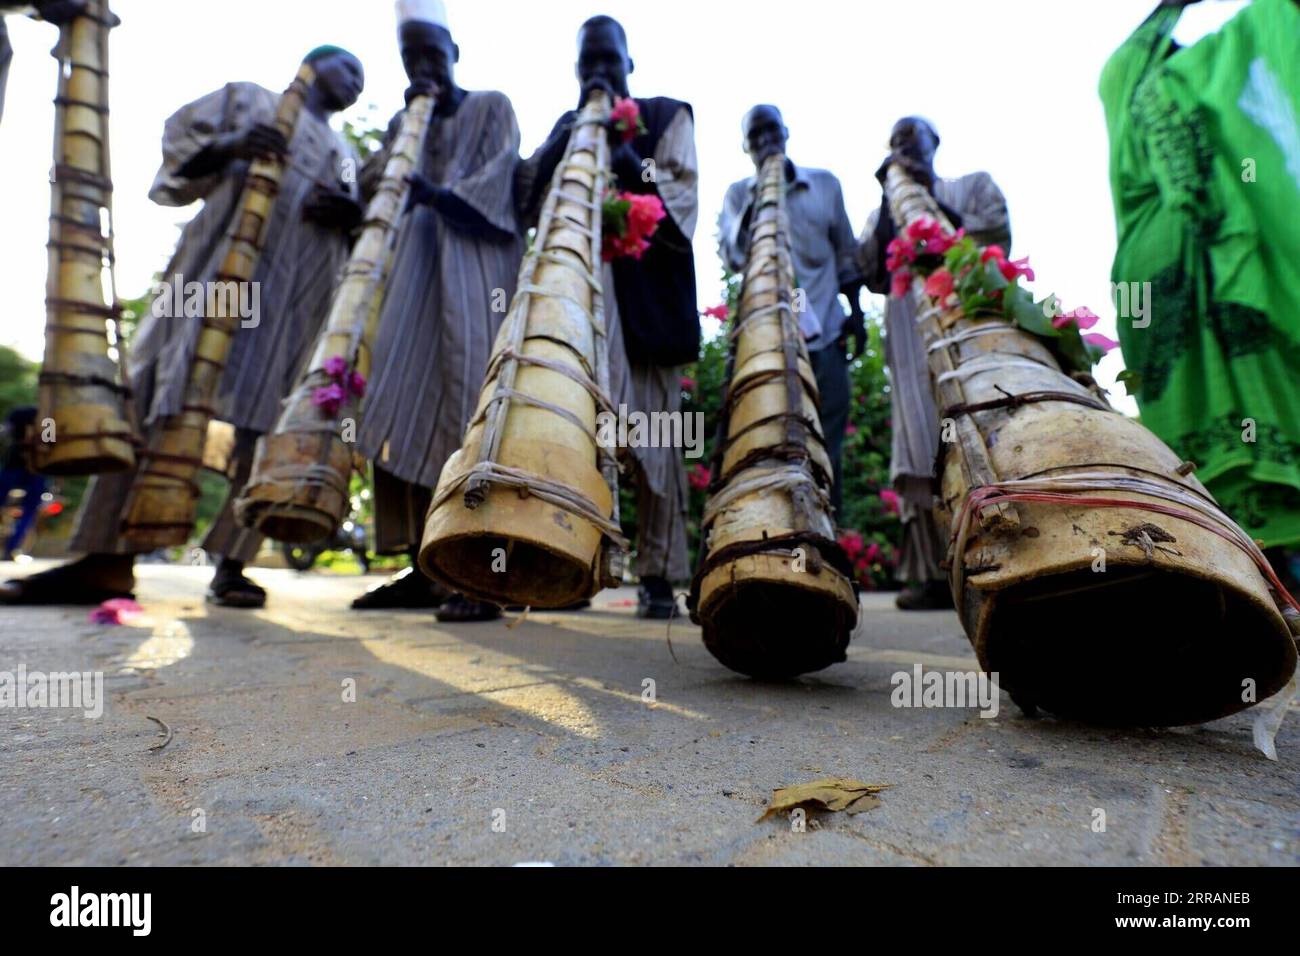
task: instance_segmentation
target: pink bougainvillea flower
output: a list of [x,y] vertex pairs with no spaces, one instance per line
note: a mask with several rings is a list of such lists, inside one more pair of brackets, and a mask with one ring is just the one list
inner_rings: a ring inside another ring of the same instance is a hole
[[106,600],[89,612],[88,619],[89,623],[116,625],[129,624],[144,613],[142,607],[132,599],[126,598],[116,598]]
[[864,551],[863,558],[868,564],[873,564],[880,560],[883,553],[879,544],[875,542],[871,542]]
[[658,224],[666,215],[666,211],[661,199],[657,196],[652,194],[630,194],[631,207],[628,214],[628,227],[630,232],[641,236],[648,237],[653,234]]
[[952,294],[954,287],[954,279],[952,273],[946,269],[939,269],[932,273],[927,279],[924,286],[925,293],[932,298],[942,301]]
[[1072,324],[1083,330],[1090,329],[1099,321],[1099,317],[1086,307],[1080,307],[1072,311],[1063,313],[1052,320],[1052,324],[1055,328],[1060,329]]
[[337,380],[342,380],[348,369],[346,360],[341,356],[333,356],[325,361],[323,368],[327,375]]
[[361,373],[354,371],[349,374],[347,382],[349,391],[353,397],[360,398],[364,397],[367,385],[367,380]]
[[934,219],[925,217],[914,221],[908,225],[905,231],[907,238],[915,242],[928,242],[929,240],[942,237],[943,233],[942,226]]
[[860,533],[852,530],[842,532],[838,539],[838,543],[851,562],[857,559],[863,550],[864,544],[863,539]]
[[965,236],[964,227],[951,234],[942,232],[926,240],[924,252],[940,255],[945,253]]
[[347,397],[341,385],[336,383],[314,389],[312,396],[312,403],[326,414],[332,416],[336,414]]
[[886,268],[892,272],[914,261],[916,257],[915,244],[895,236],[887,245]]
[[705,309],[701,312],[705,316],[711,317],[723,322],[727,321],[729,314],[729,307],[725,302]]
[[624,143],[628,143],[647,129],[642,121],[638,104],[632,97],[617,99],[610,113],[610,119],[620,134]]
[[1000,262],[1004,260],[1006,256],[1005,252],[1000,245],[994,244],[984,248],[981,254],[980,260],[982,263],[993,259]]
[[879,493],[882,502],[887,513],[894,514],[899,514],[899,497],[897,493],[891,489],[882,489]]
[[1003,276],[1009,281],[1013,281],[1022,276],[1032,281],[1036,278],[1034,272],[1028,265],[1028,256],[1017,260],[1000,260],[998,266]]
[[846,424],[845,431],[845,436],[851,436],[857,433],[858,431],[857,427],[850,422]]
[[638,261],[650,245],[649,239],[656,233],[658,223],[667,215],[660,197],[650,194],[642,195],[624,191],[614,197],[617,201],[628,203],[624,221],[606,222],[602,245],[602,257],[606,262],[624,256],[630,256]]
[[905,270],[898,270],[893,273],[891,284],[891,295],[895,297],[905,297],[908,293],[911,287],[912,281],[912,277],[911,273]]
[[615,122],[635,122],[639,117],[639,107],[635,100],[629,97],[617,99],[610,113],[610,118]]
[[688,480],[692,488],[699,490],[706,490],[709,486],[711,477],[709,468],[701,464],[697,464],[688,474]]
[[602,211],[604,218],[604,233],[601,245],[601,258],[608,262],[626,255],[639,260],[650,245],[650,238],[659,227],[659,221],[668,215],[659,196],[630,193],[615,193],[609,192],[605,197]]
[[1119,343],[1100,333],[1090,333],[1082,336],[1082,340],[1087,344],[1101,348],[1104,352],[1108,352],[1119,346]]
[[695,379],[688,376],[680,376],[680,387],[684,390],[689,391],[693,391],[697,384]]

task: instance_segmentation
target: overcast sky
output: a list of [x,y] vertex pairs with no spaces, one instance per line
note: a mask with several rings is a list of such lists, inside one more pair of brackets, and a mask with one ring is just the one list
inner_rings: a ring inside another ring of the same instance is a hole
[[[1068,306],[1087,305],[1104,317],[1097,329],[1115,335],[1107,285],[1115,232],[1107,178],[1107,145],[1096,80],[1107,57],[1151,10],[1155,0],[908,0],[904,2],[659,0],[655,3],[493,0],[449,0],[451,27],[462,52],[457,81],[468,89],[498,89],[510,96],[518,117],[525,156],[541,143],[559,113],[576,103],[575,32],[587,15],[606,12],[625,23],[636,68],[630,82],[633,95],[669,95],[694,104],[700,169],[701,222],[695,238],[701,307],[720,300],[714,233],[726,186],[753,171],[741,148],[740,117],[757,101],[781,106],[791,132],[789,155],[797,163],[828,168],[841,178],[851,220],[858,230],[881,197],[874,175],[894,119],[913,112],[930,117],[942,136],[936,167],[942,176],[989,170],[1008,196],[1016,255],[1029,255],[1038,273],[1037,293],[1057,292]],[[326,41],[350,48],[365,64],[368,84],[358,104],[345,115],[382,125],[401,104],[405,82],[398,54],[393,4],[383,0],[114,0],[123,24],[111,34],[111,89],[118,292],[126,298],[141,294],[167,262],[180,226],[196,210],[156,207],[146,196],[158,163],[162,121],[177,107],[232,80],[248,80],[281,91],[306,50]],[[36,359],[41,355],[55,67],[48,53],[57,36],[52,26],[12,15],[7,20],[15,53],[0,134],[0,341]],[[1245,4],[1220,0],[1188,8],[1177,36],[1188,42],[1217,27]],[[1121,367],[1117,351],[1102,364],[1099,378],[1108,386]]]

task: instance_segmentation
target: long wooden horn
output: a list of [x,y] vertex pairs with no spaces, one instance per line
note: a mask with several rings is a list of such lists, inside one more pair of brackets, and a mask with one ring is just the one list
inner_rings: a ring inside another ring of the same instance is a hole
[[[955,434],[942,450],[939,526],[949,533],[948,561],[955,604],[980,663],[1020,705],[1098,723],[1155,726],[1197,723],[1227,716],[1279,691],[1296,669],[1296,644],[1286,619],[1300,624],[1300,606],[1286,593],[1253,540],[1226,515],[1179,457],[1141,424],[1114,411],[1093,382],[1068,376],[1040,340],[1000,317],[965,316],[957,306],[921,305],[917,323],[928,350],[936,404]],[[899,230],[926,216],[952,229],[930,194],[891,164],[886,179],[887,202]],[[918,303],[929,303],[917,278],[912,291]]]
[[462,446],[443,467],[426,524],[420,556],[421,567],[431,576],[472,599],[552,608],[572,603],[620,581],[625,542],[618,524],[617,467],[613,450],[597,439],[597,413],[610,409],[601,270],[601,202],[608,180],[607,97],[593,94],[578,117],[545,201],[532,251],[522,261],[516,294],[496,339],[476,411]]
[[[35,470],[51,474],[82,474],[125,470],[136,464],[133,446],[137,440],[126,413],[126,389],[121,373],[122,343],[116,333],[110,341],[106,322],[121,316],[113,285],[113,250],[108,109],[108,33],[117,22],[105,0],[90,0],[82,14],[61,27],[58,44],[53,52],[60,65],[57,97],[51,211],[49,225],[45,355],[39,378],[38,421],[40,436],[31,453]],[[104,284],[105,274],[110,286],[106,302]]]
[[[250,165],[240,198],[225,239],[226,250],[213,287],[236,291],[234,295],[208,297],[179,413],[164,418],[141,453],[143,461],[127,501],[121,534],[137,547],[152,548],[184,544],[193,530],[199,493],[197,473],[202,464],[203,449],[236,326],[242,319],[235,304],[242,298],[237,290],[253,280],[272,215],[285,165],[280,158],[254,160]],[[291,141],[306,95],[316,76],[312,66],[304,62],[279,100],[274,123],[287,142]],[[212,308],[221,299],[222,308]]]
[[859,607],[849,563],[836,541],[829,498],[832,470],[819,420],[817,386],[797,319],[788,221],[785,209],[785,156],[774,155],[761,168],[737,318],[730,332],[729,384],[723,403],[725,426],[713,459],[713,482],[701,525],[704,555],[694,579],[689,602],[693,619],[702,625],[705,646],[727,667],[756,677],[777,678],[817,670],[843,660]]
[[[354,372],[365,380],[371,374],[372,350],[397,234],[397,226],[409,194],[408,174],[418,169],[435,103],[433,96],[418,96],[406,108],[379,185],[366,210],[363,227],[346,265],[328,317],[304,372],[288,398],[273,433],[259,439],[250,479],[235,507],[238,520],[275,540],[307,543],[333,534],[348,509],[354,443],[359,424],[363,389],[350,386]],[[342,401],[320,405],[313,398],[318,390],[338,386]],[[343,373],[326,369],[331,362],[344,369]]]

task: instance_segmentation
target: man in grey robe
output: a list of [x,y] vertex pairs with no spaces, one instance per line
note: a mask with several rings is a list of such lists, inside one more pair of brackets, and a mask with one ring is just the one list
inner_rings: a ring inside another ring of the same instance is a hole
[[[916,305],[910,292],[904,297],[889,296],[885,314],[885,357],[890,372],[892,423],[891,483],[898,494],[903,533],[896,576],[907,585],[895,601],[902,610],[952,607],[951,592],[939,562],[946,551],[933,517],[935,483],[934,468],[940,444],[940,422],[934,401],[925,347],[916,326]],[[932,162],[940,139],[929,122],[910,116],[896,122],[890,138],[891,153],[877,174],[881,181],[890,162],[898,162],[918,184],[926,185],[955,226],[962,227],[981,245],[998,245],[1010,253],[1010,226],[1004,195],[988,173],[981,171],[950,180],[936,177]],[[869,289],[888,294],[891,278],[885,267],[885,249],[894,232],[892,220],[883,204],[869,218],[859,244],[858,259]]]
[[[624,143],[618,135],[610,135],[610,159],[618,189],[658,195],[667,211],[641,260],[622,258],[603,265],[604,305],[608,335],[611,401],[626,406],[629,416],[636,412],[682,414],[681,366],[697,358],[700,334],[691,243],[698,215],[698,175],[692,110],[689,104],[665,97],[636,98],[645,132]],[[637,504],[636,570],[641,579],[637,615],[664,619],[678,614],[672,583],[690,578],[686,533],[688,495],[681,447],[660,446],[627,448],[636,464]],[[592,17],[580,27],[577,72],[581,87],[579,109],[593,90],[601,89],[610,97],[630,98],[627,79],[633,68],[623,27],[610,17]],[[556,167],[563,156],[576,111],[562,115],[545,143],[519,167],[515,187],[522,223],[535,225]]]
[[[838,516],[842,493],[842,450],[851,401],[847,349],[851,338],[855,354],[865,346],[864,318],[858,296],[862,283],[855,257],[856,247],[839,180],[829,171],[796,165],[786,159],[786,205],[796,279],[803,292],[800,320],[819,391],[821,423],[833,469],[832,507]],[[729,186],[719,220],[719,256],[732,272],[743,272],[749,248],[749,229],[758,183],[757,175]],[[742,120],[744,147],[758,171],[770,156],[784,152],[789,133],[776,106],[761,105],[753,107]],[[851,308],[847,316],[838,299],[842,293]]]
[[[181,108],[166,121],[162,142],[163,160],[149,194],[159,205],[184,206],[203,199],[203,209],[185,226],[176,250],[129,344],[128,369],[136,418],[147,432],[180,410],[202,322],[185,304],[194,301],[185,289],[205,289],[218,273],[227,247],[224,238],[237,209],[250,161],[259,156],[284,155],[286,163],[261,255],[244,301],[258,307],[237,325],[218,393],[215,420],[234,425],[237,435],[227,469],[231,491],[203,541],[204,551],[221,557],[208,596],[215,603],[249,608],[264,605],[266,593],[243,575],[244,564],[255,556],[263,538],[235,522],[232,505],[248,476],[256,437],[274,427],[282,398],[290,391],[327,315],[334,288],[348,252],[349,236],[362,217],[355,184],[358,159],[350,144],[327,124],[330,115],[355,103],[365,81],[361,63],[339,47],[319,47],[307,56],[318,72],[289,143],[273,125],[279,95],[252,83],[234,82]],[[0,603],[93,603],[129,593],[134,586],[132,545],[118,534],[135,471],[97,476],[89,486],[70,547],[86,557],[41,574],[0,585]]]
[[[446,594],[420,572],[417,559],[426,514],[443,465],[460,446],[484,380],[492,345],[512,298],[523,251],[512,198],[512,180],[521,138],[511,103],[501,92],[461,90],[453,80],[459,54],[439,3],[426,14],[403,19],[398,28],[402,57],[410,84],[406,99],[423,92],[433,93],[437,107],[429,129],[419,172],[413,175],[409,210],[401,222],[381,315],[370,384],[358,431],[358,448],[374,465],[376,548],[380,553],[410,553],[412,567],[353,602],[356,609],[439,606],[439,620],[476,620],[497,617],[500,609]],[[368,163],[365,181],[382,168],[400,121],[393,119],[385,148]]]

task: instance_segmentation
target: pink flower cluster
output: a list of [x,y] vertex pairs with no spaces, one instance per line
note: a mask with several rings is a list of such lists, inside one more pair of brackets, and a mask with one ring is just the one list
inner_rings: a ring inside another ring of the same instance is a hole
[[[1090,329],[1098,323],[1099,317],[1086,307],[1080,307],[1071,311],[1062,313],[1053,318],[1052,323],[1053,327],[1060,329],[1073,325],[1083,332]],[[1083,341],[1088,344],[1100,348],[1104,352],[1108,352],[1117,347],[1120,343],[1100,333],[1089,333],[1081,336]]]
[[[980,263],[986,263],[992,260],[1004,278],[1010,283],[1022,277],[1032,281],[1036,276],[1029,264],[1027,256],[1018,260],[1008,260],[1000,246],[990,245],[981,252]],[[927,277],[924,287],[924,291],[926,295],[941,303],[954,293],[957,279],[948,268],[938,268]],[[993,294],[994,298],[1001,298],[1000,290]],[[910,275],[908,281],[910,285]]]
[[722,322],[726,322],[729,317],[729,306],[725,303],[706,308],[702,311],[702,315],[716,319]]
[[657,229],[659,223],[667,215],[660,197],[650,194],[637,194],[629,192],[620,192],[616,201],[628,203],[625,221],[621,230],[606,230],[603,237],[602,260],[609,261],[624,256],[630,256],[638,261],[650,246],[650,241]]
[[642,133],[646,132],[646,128],[641,118],[639,106],[634,98],[617,98],[610,114],[610,118],[621,137],[624,144],[630,142]]
[[688,480],[691,487],[697,490],[706,490],[709,486],[711,479],[711,473],[707,466],[701,464],[697,464],[688,473]]
[[900,506],[900,502],[899,495],[893,489],[882,489],[879,493],[885,511],[890,514],[899,514]]
[[987,262],[991,260],[995,262],[999,270],[1005,279],[1010,282],[1022,277],[1031,281],[1035,280],[1035,273],[1028,263],[1028,256],[1017,260],[1007,260],[1004,250],[996,244],[985,247],[981,254],[981,263]]
[[905,296],[914,277],[906,267],[916,262],[920,256],[941,256],[964,237],[965,232],[963,228],[954,233],[947,233],[935,219],[923,218],[913,222],[906,227],[904,234],[891,240],[886,249],[886,267],[892,272],[891,294],[895,296]]
[[345,359],[341,356],[333,356],[324,363],[323,370],[332,380],[330,384],[315,388],[312,394],[312,403],[327,415],[335,416],[346,401],[364,398],[367,383],[365,378],[361,373],[350,369]]
[[883,550],[877,542],[865,543],[860,532],[852,530],[842,532],[838,539],[838,543],[853,566],[854,571],[860,581],[868,582],[872,565],[882,562],[886,558]]

